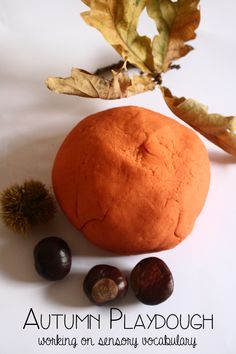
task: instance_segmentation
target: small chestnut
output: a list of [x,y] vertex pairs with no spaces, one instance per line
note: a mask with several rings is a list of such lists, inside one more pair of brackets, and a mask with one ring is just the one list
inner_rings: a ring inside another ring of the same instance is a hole
[[97,265],[90,269],[85,278],[83,283],[83,287],[84,291],[90,300],[97,305],[102,305],[106,303],[125,296],[128,289],[128,283],[127,279],[117,267],[104,264],[100,264],[102,265]]
[[48,280],[58,280],[63,278],[69,273],[71,266],[71,253],[70,249],[67,244],[63,239],[56,237],[48,237],[43,239],[35,246],[34,250],[34,254],[35,268],[39,275]]
[[170,270],[166,264],[160,259],[155,257],[149,257],[140,261],[134,268],[131,273],[130,278],[131,287],[133,290],[138,300],[143,303],[149,305],[156,305],[168,299],[173,291],[174,287],[174,283],[172,275]]

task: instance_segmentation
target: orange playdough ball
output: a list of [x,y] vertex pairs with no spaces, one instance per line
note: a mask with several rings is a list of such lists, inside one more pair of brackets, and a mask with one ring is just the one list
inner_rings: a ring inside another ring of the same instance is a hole
[[184,239],[192,230],[194,223],[204,204],[208,192],[210,177],[210,170],[208,154],[203,144],[195,132],[173,120],[150,110],[133,106],[126,106],[107,110],[90,116],[80,122],[68,135],[57,153],[52,174],[54,191],[59,204],[73,225],[77,228],[94,244],[104,249],[120,254],[134,254],[158,251],[172,248]]

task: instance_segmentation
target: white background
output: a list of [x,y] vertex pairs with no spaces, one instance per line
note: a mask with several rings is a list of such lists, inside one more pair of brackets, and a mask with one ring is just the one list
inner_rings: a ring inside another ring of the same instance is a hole
[[[207,146],[211,163],[211,185],[207,201],[191,235],[175,249],[157,254],[171,267],[175,282],[175,288],[173,296],[161,305],[152,307],[139,304],[131,293],[119,303],[113,305],[127,314],[127,326],[132,326],[140,313],[146,321],[146,315],[193,314],[214,315],[214,329],[189,330],[183,331],[177,329],[172,331],[149,329],[124,330],[121,321],[114,331],[107,330],[109,307],[98,307],[91,305],[83,293],[81,286],[83,277],[90,267],[99,263],[113,264],[128,272],[144,255],[119,257],[96,248],[90,244],[71,226],[60,212],[51,224],[34,230],[28,237],[17,236],[0,224],[0,354],[62,353],[113,352],[159,353],[234,354],[236,350],[236,312],[235,299],[236,281],[235,272],[236,266],[235,201],[236,159],[204,140]],[[97,31],[87,26],[80,17],[80,12],[87,8],[78,0],[0,0],[0,190],[12,183],[21,182],[32,177],[51,185],[51,169],[56,152],[66,135],[79,120],[91,113],[119,105],[140,105],[173,117],[157,91],[120,101],[109,101],[93,100],[55,94],[47,90],[43,81],[49,76],[68,76],[71,68],[75,66],[92,71],[97,68],[117,61],[118,56]],[[235,21],[236,5],[235,0],[201,0],[202,19],[197,39],[194,43],[195,50],[180,61],[182,67],[180,71],[173,71],[165,75],[164,82],[177,95],[191,97],[209,105],[210,111],[230,115],[235,114],[235,89],[236,25]],[[195,336],[198,344],[196,348],[186,347],[144,347],[140,345],[135,349],[128,347],[76,347],[39,347],[36,340],[40,336],[50,336],[58,334],[65,336],[88,337],[110,336],[149,337],[168,335]],[[60,282],[51,283],[39,278],[34,269],[32,252],[34,246],[40,239],[50,235],[56,235],[66,239],[73,252],[73,264],[71,274]],[[83,328],[69,331],[64,329],[37,330],[34,326],[22,329],[31,306],[37,316],[42,313],[45,317],[52,313],[72,314],[102,316],[102,330]],[[140,33],[153,33],[155,26],[142,15]]]

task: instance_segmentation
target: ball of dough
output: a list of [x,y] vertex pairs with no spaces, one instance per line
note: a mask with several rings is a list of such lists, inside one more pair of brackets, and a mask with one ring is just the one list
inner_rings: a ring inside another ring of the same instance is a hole
[[180,242],[191,232],[196,218],[199,214],[204,204],[209,187],[210,173],[208,154],[203,144],[195,132],[173,120],[150,110],[133,106],[128,106],[111,109],[91,115],[80,122],[68,135],[59,150],[55,160],[53,171],[53,185],[56,197],[61,207],[73,225],[77,228],[94,244],[104,249],[120,254],[134,254],[158,251],[172,248]]

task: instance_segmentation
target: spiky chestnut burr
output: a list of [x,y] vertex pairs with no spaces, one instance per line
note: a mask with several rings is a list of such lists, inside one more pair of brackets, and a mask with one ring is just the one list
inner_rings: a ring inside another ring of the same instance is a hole
[[1,208],[1,216],[6,226],[16,232],[23,233],[27,233],[34,225],[46,223],[52,219],[56,211],[56,207],[54,199],[50,192],[42,182],[34,180],[29,180],[20,185],[15,184],[3,190],[0,196]]

